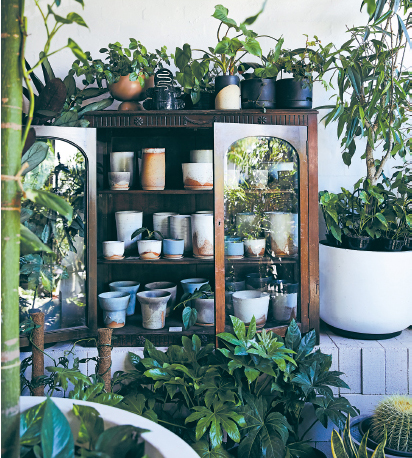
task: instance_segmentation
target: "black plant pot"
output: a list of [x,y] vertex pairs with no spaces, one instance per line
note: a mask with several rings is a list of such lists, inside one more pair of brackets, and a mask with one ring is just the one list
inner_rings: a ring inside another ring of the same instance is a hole
[[276,81],[271,78],[252,78],[241,81],[241,99],[242,109],[266,108],[273,109],[276,105],[275,93]]
[[276,108],[291,109],[295,108],[308,109],[312,109],[312,90],[309,86],[304,87],[304,82],[296,80],[293,78],[289,78],[285,79],[276,80]]
[[[215,109],[226,110],[240,110],[240,81],[238,76],[230,75],[224,75],[216,77],[215,82]],[[235,90],[221,91],[228,86],[235,88]]]
[[335,247],[342,247],[342,242],[341,242],[334,237],[331,233],[327,232],[326,235],[326,240],[328,244],[329,245]]
[[379,246],[380,250],[385,251],[401,251],[405,245],[405,240],[403,239],[400,240],[387,238],[380,238],[379,241]]
[[373,250],[375,243],[374,244],[375,240],[370,237],[364,236],[350,235],[352,236],[345,236],[344,240],[345,244],[345,247],[351,249],[356,250],[369,251]]
[[171,86],[156,86],[158,87],[148,88],[147,91],[147,95],[149,98],[144,101],[143,105],[146,110],[174,110],[183,109],[185,104],[181,98],[181,92],[180,88],[176,88]]
[[240,80],[238,76],[234,75],[220,75],[215,78],[215,95],[216,95],[225,87],[231,85],[235,85],[240,86]]
[[214,103],[215,95],[214,93],[206,92],[201,92],[199,101],[197,103],[193,104],[191,97],[188,93],[184,98],[185,102],[185,109],[192,110],[213,110],[214,108]]

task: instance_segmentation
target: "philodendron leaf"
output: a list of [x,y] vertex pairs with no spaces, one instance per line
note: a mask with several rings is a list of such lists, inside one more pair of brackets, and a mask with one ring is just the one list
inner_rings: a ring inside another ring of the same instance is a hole
[[197,310],[194,308],[188,306],[184,308],[182,314],[182,318],[185,330],[189,329],[192,326],[196,323],[197,319]]
[[73,212],[71,205],[63,198],[53,193],[45,191],[32,189],[27,189],[25,192],[27,198],[38,205],[43,206],[51,210],[55,211],[67,219],[69,224],[71,223]]
[[41,430],[41,441],[43,454],[43,458],[74,458],[74,442],[69,423],[65,416],[49,397],[45,402],[44,417]]
[[202,440],[192,444],[192,447],[201,458],[229,458],[232,456],[221,447],[214,448],[210,449],[210,446],[208,442],[204,440]]
[[79,405],[73,404],[73,410],[74,414],[80,419],[80,427],[77,439],[77,443],[82,444],[89,443],[91,449],[93,448],[100,434],[104,431],[104,427],[103,420],[98,411],[94,408],[89,406]]
[[87,58],[86,54],[82,51],[82,49],[78,46],[76,42],[69,38],[68,40],[68,44],[67,46],[71,49],[73,53],[84,65],[88,65]]
[[42,251],[48,253],[53,253],[53,250],[42,242],[38,237],[25,226],[22,224],[20,224],[20,251],[21,255],[27,255],[36,252]]
[[141,456],[144,449],[144,442],[138,445],[138,440],[141,433],[149,431],[130,425],[118,425],[110,428],[103,432],[99,437],[96,443],[95,448],[96,451],[103,452],[112,457],[121,458],[126,458],[130,452],[130,456]]
[[78,114],[79,117],[83,116],[86,112],[93,111],[98,111],[103,110],[107,108],[112,105],[114,99],[109,97],[109,98],[88,104],[79,111]]
[[35,142],[27,151],[23,156],[21,162],[22,165],[28,163],[29,167],[25,169],[22,173],[23,176],[38,166],[42,162],[43,162],[47,155],[49,147],[48,147],[47,143],[43,142]]
[[32,407],[27,410],[20,415],[20,446],[33,446],[40,443],[41,437],[40,439],[41,428],[44,416],[45,401]]

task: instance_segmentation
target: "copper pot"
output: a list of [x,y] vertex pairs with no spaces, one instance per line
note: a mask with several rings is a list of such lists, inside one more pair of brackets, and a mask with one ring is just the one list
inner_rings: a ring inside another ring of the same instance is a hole
[[138,80],[134,81],[129,81],[129,75],[121,76],[118,82],[109,85],[109,90],[113,98],[120,101],[125,101],[140,100],[143,90],[154,85],[153,77],[149,77],[145,84],[143,89]]

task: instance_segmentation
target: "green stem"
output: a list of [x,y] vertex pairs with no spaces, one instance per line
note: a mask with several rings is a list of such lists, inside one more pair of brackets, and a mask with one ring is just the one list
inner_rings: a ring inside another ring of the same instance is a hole
[[178,428],[189,429],[186,427],[181,425],[175,424],[162,420],[159,419],[158,422],[161,423],[167,424],[171,426],[178,427]]

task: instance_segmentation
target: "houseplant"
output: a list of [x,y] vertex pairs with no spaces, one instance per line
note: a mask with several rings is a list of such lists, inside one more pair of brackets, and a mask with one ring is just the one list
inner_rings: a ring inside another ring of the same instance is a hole
[[[139,255],[141,259],[159,259],[162,249],[162,243],[163,237],[160,232],[155,230],[151,231],[144,227],[142,227],[133,232],[131,239],[136,237],[145,232],[147,232],[147,237],[141,240],[137,240],[137,244]],[[160,237],[160,240],[155,239],[155,233]]]
[[[344,191],[344,199],[338,198],[338,214],[333,214],[328,224],[337,225],[344,233],[353,216],[352,204],[359,205],[358,215],[373,222],[372,226],[364,226],[368,235],[378,238],[387,233],[397,219],[393,214],[400,209],[405,218],[405,226],[410,227],[410,216],[385,188],[384,168],[391,157],[403,158],[410,153],[411,140],[409,136],[411,129],[407,116],[409,105],[407,93],[410,83],[410,74],[403,69],[403,56],[410,44],[408,32],[402,18],[403,14],[407,14],[408,3],[382,0],[376,4],[371,1],[365,2],[368,8],[369,20],[367,25],[349,29],[349,40],[337,49],[331,49],[328,61],[331,69],[337,73],[336,103],[325,117],[325,125],[336,120],[338,138],[342,137],[343,161],[348,167],[356,154],[365,161],[366,175],[354,186],[360,190],[353,199]],[[370,338],[386,338],[398,334],[412,323],[412,314],[408,302],[408,269],[399,269],[400,265],[409,265],[412,261],[412,252],[383,252],[348,250],[320,244],[320,317],[337,331],[353,337]],[[385,287],[376,289],[376,278],[385,278]],[[410,171],[405,170],[405,182],[409,182]],[[333,236],[339,238],[339,230],[331,231]],[[407,197],[407,191],[403,188],[401,197]],[[397,176],[398,183],[402,182],[402,174]]]

